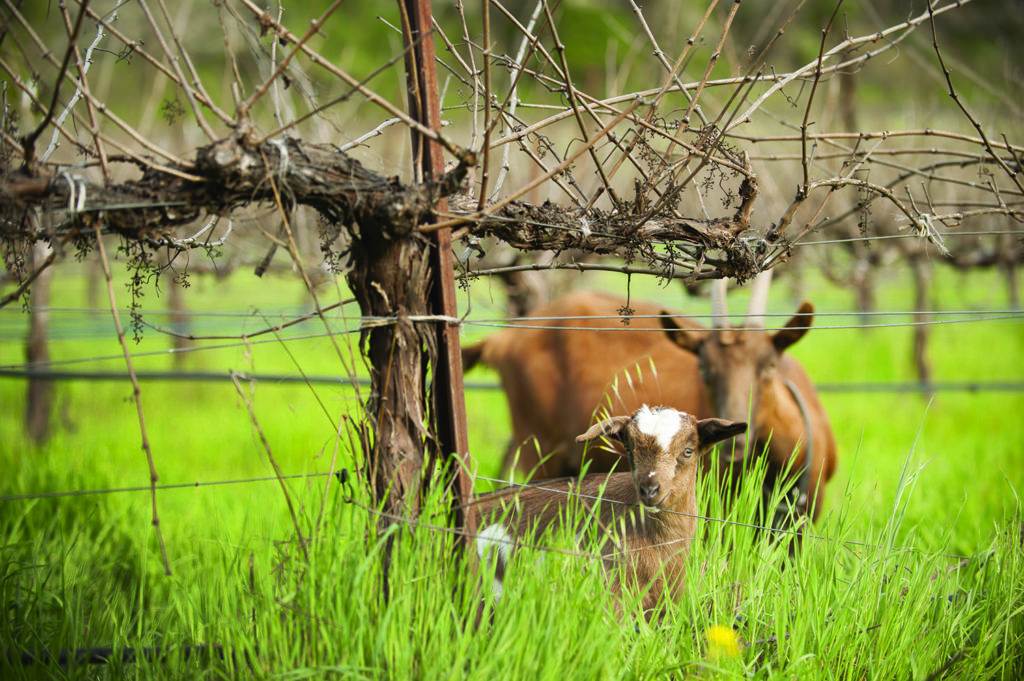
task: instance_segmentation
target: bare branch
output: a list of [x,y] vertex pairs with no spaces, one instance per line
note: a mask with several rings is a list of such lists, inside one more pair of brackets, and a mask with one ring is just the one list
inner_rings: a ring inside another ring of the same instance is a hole
[[[57,148],[58,142],[59,127],[70,112],[83,92],[89,93],[87,74],[92,63],[93,53],[104,36],[103,27],[97,24],[96,36],[86,51],[84,61],[76,45],[73,44],[77,70],[79,74],[79,82],[74,95],[59,116],[48,147],[40,159],[45,162]],[[96,110],[91,98],[87,96],[86,100],[91,133],[104,177],[108,182],[110,178],[107,155],[100,136]],[[73,32],[73,28],[66,4],[62,2],[60,8],[66,31],[70,41]],[[127,0],[123,0],[107,15],[111,21],[116,20],[117,10]]]
[[425,233],[470,222],[499,210],[510,203],[542,184],[553,176],[565,170],[581,156],[586,153],[598,142],[602,139],[631,112],[641,103],[639,99],[593,136],[583,145],[569,156],[560,164],[543,175],[536,178],[508,197],[489,206],[483,211],[479,211],[470,218],[457,218],[451,221],[446,221],[420,227],[419,231]]
[[838,0],[826,25],[821,32],[821,38],[815,74],[805,110],[801,126],[801,162],[803,173],[803,187],[807,187],[809,183],[807,148],[807,131],[810,113],[817,87],[820,81],[822,64],[826,41],[836,16],[844,0]]
[[[539,35],[531,39],[529,35],[533,30],[543,8],[543,0],[538,0],[531,14],[526,27],[526,32],[521,41],[514,60],[514,65],[511,75],[511,83],[505,103],[500,107],[503,111],[507,105],[509,117],[514,118],[519,103],[518,90],[518,82],[523,73],[523,66],[532,54],[539,39]],[[501,166],[490,199],[495,200],[499,194],[510,169],[509,160],[511,147],[506,145],[503,151]],[[509,129],[506,117],[502,115],[502,119],[505,124],[505,130]],[[529,53],[526,52],[529,44]]]
[[[199,149],[194,164],[195,180],[181,180],[163,171],[147,170],[142,178],[102,188],[80,179],[73,184],[53,176],[30,178],[11,176],[0,187],[0,210],[20,211],[29,207],[58,212],[66,211],[73,192],[84,186],[85,190],[68,219],[52,227],[53,236],[68,238],[86,225],[96,224],[131,239],[165,245],[174,241],[165,237],[174,226],[190,223],[205,213],[223,215],[254,202],[276,202],[275,195],[268,183],[263,157],[277,160],[276,181],[288,186],[288,201],[316,209],[328,222],[346,225],[359,223],[363,229],[407,229],[431,212],[435,196],[454,191],[465,176],[467,164],[462,164],[438,182],[422,187],[403,187],[396,179],[379,176],[331,145],[303,144],[293,138],[252,146],[237,138],[229,138]],[[0,235],[36,239],[38,235],[19,234],[20,223],[0,221]]]
[[40,265],[24,279],[17,288],[0,298],[0,309],[21,297],[29,288],[35,279],[47,269],[55,261],[56,255],[56,251],[50,248],[50,253]]
[[1024,192],[1024,188],[1019,177],[1021,170],[1019,163],[1016,171],[1012,170],[995,151],[981,125],[958,96],[952,81],[950,72],[944,61],[937,39],[934,17],[935,13],[932,0],[928,0],[928,12],[931,28],[932,44],[948,88],[948,94],[954,101],[967,118],[978,133],[986,149],[993,158],[1007,174],[1021,192]]
[[237,392],[245,405],[252,424],[259,438],[281,488],[296,535],[297,542],[307,563],[309,559],[307,543],[302,533],[298,518],[280,467],[275,458],[265,434],[259,423],[251,400],[242,387],[239,381],[239,375],[232,371],[230,375]]
[[[347,83],[363,95],[366,99],[388,112],[391,116],[399,118],[404,124],[416,130],[429,139],[437,142],[458,158],[465,156],[466,152],[439,133],[419,123],[388,101],[368,88],[359,81],[306,45],[300,45],[303,52],[317,65]],[[276,35],[294,44],[300,43],[295,35],[279,24],[266,12],[262,10],[251,0],[240,0],[245,6],[260,22],[264,26],[274,31]]]
[[141,446],[146,456],[149,472],[151,507],[151,522],[157,538],[165,574],[169,576],[172,572],[159,518],[157,506],[157,485],[159,478],[147,432],[140,385],[134,369],[132,358],[121,322],[115,295],[111,270],[98,222],[93,227],[97,250],[105,279],[109,304],[118,340],[122,350],[126,367],[132,387],[132,395],[135,404],[141,438]]
[[[158,25],[145,0],[139,0],[139,4],[143,11],[176,75],[175,80],[182,90],[189,102],[198,125],[212,142],[217,136],[206,120],[199,108],[194,90],[189,84],[181,69],[179,57],[169,47]],[[170,25],[169,16],[165,18]],[[174,34],[173,27],[171,27],[172,36]]]
[[[555,49],[559,56],[561,75],[564,81],[566,94],[569,100],[573,115],[576,120],[582,135],[586,137],[588,132],[579,111],[580,105],[577,98],[577,91],[572,81],[566,56],[565,47],[559,36],[556,25],[547,0],[543,0],[548,26],[555,44]],[[591,157],[604,188],[615,207],[620,203],[607,177],[602,163],[594,151],[593,146],[589,145],[585,149]]]
[[[76,48],[76,41],[82,26],[85,14],[84,7],[80,11],[70,35],[63,59],[59,67],[59,74],[54,83],[52,98],[48,108],[42,120],[34,130],[26,135],[22,140],[23,156],[26,166],[34,161],[35,145],[37,139],[53,119],[60,94],[60,87],[69,64],[70,59]],[[90,0],[84,0],[86,5]]]
[[491,119],[491,72],[490,68],[491,52],[490,21],[490,0],[481,0],[482,13],[483,43],[483,51],[482,56],[483,64],[484,102],[484,135],[482,144],[481,176],[479,197],[476,210],[482,210],[487,200],[487,194],[489,182],[490,138],[492,130]]
[[362,144],[368,140],[380,135],[389,127],[402,121],[396,117],[387,119],[372,130],[339,147],[340,151],[345,152]]
[[236,107],[236,119],[241,121],[247,118],[253,106],[287,69],[292,60],[311,38],[317,34],[331,15],[340,7],[342,0],[334,0],[318,19],[311,20],[309,29],[265,81],[246,100]]

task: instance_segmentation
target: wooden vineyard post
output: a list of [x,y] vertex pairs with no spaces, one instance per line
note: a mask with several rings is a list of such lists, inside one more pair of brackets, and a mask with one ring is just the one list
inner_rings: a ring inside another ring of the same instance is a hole
[[[433,372],[433,410],[440,453],[444,456],[454,456],[456,483],[456,523],[462,526],[468,539],[476,531],[474,514],[467,512],[466,502],[472,497],[472,486],[469,474],[469,453],[459,332],[458,325],[451,321],[437,322],[437,356]],[[425,126],[438,132],[441,128],[440,109],[430,0],[399,0],[403,23],[403,39],[407,50],[405,59],[410,115]],[[431,232],[430,302],[432,313],[453,319],[458,317],[450,227]],[[414,172],[418,182],[427,184],[440,178],[444,172],[442,148],[437,142],[425,138],[415,129],[411,129]],[[441,212],[447,211],[447,200],[440,197],[435,208]]]

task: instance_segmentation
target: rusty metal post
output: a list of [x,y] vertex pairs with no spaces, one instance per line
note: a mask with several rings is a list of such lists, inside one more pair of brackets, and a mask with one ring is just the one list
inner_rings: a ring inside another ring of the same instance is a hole
[[[463,511],[472,494],[472,486],[469,474],[469,453],[459,332],[458,325],[451,323],[438,323],[438,358],[433,373],[434,416],[442,454],[455,456],[458,505],[455,518],[469,535],[476,532],[475,514]],[[440,108],[430,0],[399,0],[403,23],[403,38],[406,48],[406,68],[410,115],[432,130],[441,130]],[[442,229],[432,233],[431,304],[433,313],[453,317],[458,317],[450,229]],[[411,130],[415,174],[418,181],[428,182],[444,173],[442,146]],[[447,200],[442,198],[436,207],[440,211],[447,211]]]

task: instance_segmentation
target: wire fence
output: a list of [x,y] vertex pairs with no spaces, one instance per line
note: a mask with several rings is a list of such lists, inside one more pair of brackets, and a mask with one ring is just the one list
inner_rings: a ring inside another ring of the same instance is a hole
[[[182,310],[156,309],[135,310],[128,308],[117,308],[121,315],[137,314],[147,316],[228,318],[277,319],[286,321],[307,320],[313,321],[319,318],[316,311],[303,308],[290,308],[239,310]],[[657,314],[608,315],[509,316],[466,318],[463,323],[482,322],[510,322],[532,320],[566,320],[613,319],[625,316],[636,318],[684,317],[711,320],[723,318],[736,319],[771,317],[791,317],[794,313],[785,311],[752,313],[732,312],[725,314],[695,311],[677,312],[666,312]],[[815,317],[878,317],[930,315],[935,316],[957,315],[962,316],[1001,314],[1024,314],[1024,310],[1013,308],[964,308],[950,309],[859,310],[814,310]],[[31,309],[40,312],[97,316],[105,319],[110,316],[111,308],[39,306]],[[331,310],[325,311],[323,317],[329,320],[355,322],[387,320],[391,317],[348,315],[332,310],[352,301],[346,300],[331,305]],[[20,308],[0,308],[0,314],[21,317],[25,316],[27,310]]]
[[[132,314],[139,324],[157,333],[189,340],[246,340],[268,333],[281,331],[314,321],[339,322],[344,326],[330,330],[339,333],[353,332],[355,323],[362,327],[393,323],[397,318],[366,315],[347,315],[336,310],[352,301],[346,300],[329,305],[322,313],[292,308],[266,312],[255,309],[247,311],[180,311],[166,310],[142,311],[122,310],[121,314]],[[790,319],[793,311],[753,313],[673,312],[666,310],[657,314],[641,313],[467,317],[456,319],[435,315],[423,315],[403,318],[413,321],[443,321],[470,327],[485,326],[530,328],[538,322],[620,321],[626,329],[632,320],[645,319],[680,318],[713,322],[748,319],[760,328],[766,319]],[[901,322],[859,322],[855,324],[818,324],[815,329],[879,328],[997,320],[1024,316],[1024,311],[1016,308],[835,311],[813,311],[816,318],[855,318],[859,320],[878,318],[907,317],[913,321]],[[109,309],[38,307],[35,311],[61,317],[48,323],[48,338],[53,341],[109,336]],[[16,317],[0,318],[0,338],[20,339],[28,326],[28,318],[23,311],[0,308],[0,312],[17,313]],[[258,320],[270,326],[258,329],[224,327],[223,320]],[[172,326],[168,328],[146,321],[146,317],[170,317]],[[602,327],[588,326],[589,330],[608,330]],[[763,329],[770,332],[779,328],[767,326]]]
[[[9,502],[141,492],[238,485],[265,482],[340,476],[338,471],[308,473],[107,488],[0,495],[0,502]],[[819,383],[816,388],[823,392],[884,392],[985,391],[1024,392],[1024,381],[961,381],[926,384],[916,383]],[[968,555],[942,552],[928,552],[916,547],[893,547],[856,540],[838,539],[797,529],[782,528],[666,509],[664,512],[686,516],[705,521],[851,546],[900,552],[930,553],[961,560],[970,559]],[[121,358],[121,354],[101,357],[56,361],[34,366],[0,367],[0,377],[54,380],[122,381],[129,379],[128,372],[82,371],[75,372],[45,370],[43,366]],[[526,321],[580,321],[621,319],[611,315],[515,317],[472,320],[461,320],[461,324],[515,328],[548,328],[560,330],[572,329],[597,331],[660,330],[623,327],[568,327],[522,324]],[[866,316],[931,315],[962,318],[930,320],[935,325],[1024,318],[1024,314],[1014,310],[932,310],[928,311],[874,311]],[[348,386],[354,381],[350,378],[330,376],[279,374],[236,374],[236,378],[274,384],[300,383]],[[233,376],[226,373],[195,371],[137,371],[136,379],[148,381],[231,381]],[[431,524],[420,520],[387,513],[348,499],[368,512],[393,521],[473,539],[479,536],[458,528]],[[361,329],[345,329],[295,337],[256,340],[179,349],[184,352],[323,337],[335,333],[353,333]],[[569,494],[567,490],[543,486],[544,482],[523,484],[477,475],[476,479],[517,488],[532,488]],[[604,561],[613,556],[587,553],[537,545],[528,548]],[[855,325],[826,325],[815,328],[860,328],[914,326],[916,322]],[[464,386],[469,390],[500,390],[498,383],[469,382]],[[360,323],[383,324],[394,323],[397,319],[380,317],[358,317]],[[625,502],[573,492],[580,497],[604,503],[624,504]],[[767,313],[762,315],[728,315],[732,317],[790,317],[790,313]],[[853,316],[861,313],[843,311],[816,313],[820,316]],[[134,353],[135,357],[172,353],[174,349]],[[666,313],[654,315],[635,315],[631,318],[660,318],[681,316]],[[268,316],[264,314],[227,313],[231,316]],[[355,382],[366,386],[370,380],[360,376]],[[446,318],[419,320],[453,322]],[[703,315],[713,318],[721,315]]]
[[[299,473],[283,475],[279,477],[275,475],[217,480],[173,483],[159,483],[154,486],[157,491],[188,489],[246,484],[281,480],[312,479],[327,477],[334,474],[329,472],[315,472],[313,473]],[[137,492],[149,492],[154,487],[147,484],[142,485],[106,488],[37,492],[0,495],[0,502],[29,501],[47,499],[92,496]]]
[[[221,487],[337,476],[342,481],[340,470],[252,477],[117,487],[19,493],[0,496],[0,503],[8,503],[116,494]],[[871,312],[828,311],[816,313],[819,317],[859,316],[880,319],[906,315],[915,321],[868,323],[852,325],[830,324],[813,327],[822,329],[889,328],[973,323],[1024,319],[1023,312],[1008,309],[984,310],[875,311]],[[964,561],[975,557],[963,554],[832,537],[809,531],[806,526],[782,527],[661,508],[662,513],[799,539],[895,554],[917,553]],[[559,326],[535,322],[583,322],[680,317],[671,313],[623,316],[609,315],[578,315],[527,317],[500,317],[456,320],[426,315],[413,321],[456,323],[467,326],[525,329],[600,331],[663,331],[659,328],[640,328],[628,326]],[[891,392],[980,391],[1024,392],[1024,381],[962,381],[927,384],[913,383],[817,383],[820,392]],[[94,371],[54,371],[46,367],[123,358],[120,354],[98,357],[70,359],[30,365],[0,367],[0,377],[84,381],[123,381],[129,378],[128,372]],[[237,342],[133,353],[137,357],[285,342],[325,337],[334,333],[356,333],[362,328],[345,328],[326,332],[265,339],[242,338]],[[368,378],[283,374],[236,374],[235,378],[271,384],[318,384],[344,386],[369,383]],[[389,513],[349,497],[346,501],[373,515],[398,523],[473,540],[482,536],[462,528],[435,524],[423,520]],[[550,481],[525,484],[477,475],[476,479],[518,490],[530,488],[601,503],[630,505],[626,502],[553,486]],[[135,378],[145,381],[231,381],[232,374],[200,371],[136,371]],[[522,548],[604,562],[640,549],[620,549],[611,553],[596,553],[501,539]],[[384,317],[350,317],[334,314],[339,321],[375,326],[396,323],[399,319]],[[250,313],[193,313],[196,317],[215,316],[270,319],[270,315],[254,311]],[[731,318],[790,318],[792,313],[732,314]],[[498,383],[466,383],[466,390],[499,390]],[[307,312],[283,323],[292,324],[314,318]],[[688,537],[668,540],[663,545],[688,542]],[[273,318],[287,320],[289,313],[279,311]],[[84,309],[64,308],[70,314],[81,314]],[[688,315],[713,319],[726,315]],[[921,320],[924,315],[939,318]],[[768,326],[765,330],[781,328]]]
[[[975,393],[990,392],[1024,392],[1024,377],[1020,380],[982,380],[940,381],[928,383],[907,381],[841,382],[815,382],[816,391],[827,393],[912,393],[957,392]],[[0,378],[61,381],[110,382],[126,382],[130,376],[127,371],[55,371],[43,369],[16,369],[0,368]],[[349,387],[354,383],[360,386],[371,386],[369,377],[352,378],[343,376],[234,372],[241,381],[253,381],[270,385],[310,384]],[[138,370],[134,373],[139,381],[156,382],[199,382],[218,383],[231,381],[231,373],[210,371],[150,371]],[[464,381],[466,391],[499,391],[503,389],[501,383],[489,381]]]
[[[220,324],[222,320],[259,320],[279,323],[267,329],[238,333],[234,342],[135,352],[132,357],[168,355],[316,339],[336,334],[356,334],[365,328],[397,323],[399,318],[345,314],[337,311],[322,314],[293,308],[270,310],[146,310],[140,314],[193,321],[168,330],[147,322],[146,326],[160,334],[182,336],[194,341],[203,341],[204,337],[179,331],[200,319]],[[628,332],[664,332],[659,328],[645,328],[627,325],[631,320],[679,318],[685,315],[667,312],[656,314],[631,314],[559,315],[523,317],[505,316],[454,319],[435,315],[422,315],[410,321],[455,324],[465,327],[567,331]],[[804,327],[824,330],[894,328],[1024,320],[1024,312],[1016,309],[934,309],[930,310],[816,311],[813,316],[824,318],[888,319],[907,316],[908,321],[885,321],[850,324],[825,324]],[[119,487],[32,492],[0,495],[0,503],[7,503],[131,493],[234,486],[273,482],[321,479],[333,476],[343,481],[341,470]],[[846,393],[1024,392],[1024,380],[995,381],[873,382],[816,383],[819,392]],[[664,509],[663,513],[774,534],[896,554],[911,552],[961,560],[972,559],[969,555],[826,536],[808,531],[805,526],[788,528]],[[48,367],[124,359],[121,353],[0,367],[0,378],[63,381],[127,381],[130,373],[115,371],[60,371]],[[370,385],[367,377],[259,373],[234,375],[237,379],[267,384]],[[345,501],[379,518],[473,540],[482,536],[459,527],[432,524],[421,519],[388,513],[349,497]],[[196,382],[229,382],[233,376],[225,372],[199,371],[135,371],[135,377],[141,381]],[[474,479],[515,489],[535,489],[602,503],[629,505],[625,502],[551,486],[551,481],[524,483],[478,475]],[[280,330],[320,318],[346,326],[308,334],[291,333],[271,339],[249,338],[254,334]],[[524,548],[600,561],[622,556],[624,552],[600,554],[508,540],[496,539]],[[705,320],[790,319],[793,312],[715,314],[698,312],[685,314],[687,318]],[[110,312],[110,308],[56,307],[38,308],[66,319],[70,316],[92,318],[101,323]],[[501,391],[498,382],[465,382],[466,390]],[[586,322],[619,321],[619,326],[590,326]],[[843,239],[809,243],[838,243],[860,239]],[[764,325],[763,331],[775,331],[786,327]],[[667,541],[666,545],[690,541],[686,538]],[[901,238],[912,235],[893,235],[874,238]],[[25,314],[8,308],[0,312]],[[353,301],[345,300],[333,306],[340,307]]]
[[[1014,309],[940,310],[824,311],[813,313],[818,317],[854,317],[871,318],[910,317],[916,321],[849,324],[831,324],[794,328],[835,329],[859,329],[934,326],[1024,319],[1024,313]],[[278,481],[309,480],[343,476],[340,470],[147,485],[35,492],[0,495],[0,503],[8,503],[117,494],[236,486]],[[412,321],[454,323],[468,327],[570,331],[633,332],[662,332],[661,328],[641,328],[626,326],[563,326],[528,322],[576,322],[672,318],[684,315],[666,313],[631,315],[578,315],[527,317],[500,317],[456,320],[438,316],[423,316]],[[962,561],[976,559],[975,555],[833,537],[808,531],[805,526],[786,528],[661,508],[662,513],[773,534],[853,548],[885,552],[889,556],[907,552]],[[906,382],[878,382],[816,383],[819,392],[849,393],[866,392],[911,393],[944,391],[957,392],[1024,392],[1024,381],[950,381],[930,383]],[[96,371],[51,371],[43,367],[123,359],[120,354],[0,367],[0,378],[82,381],[128,381],[128,372]],[[335,334],[353,334],[363,328],[346,328],[261,340],[239,335],[239,342],[133,353],[133,357],[155,356],[322,338]],[[314,318],[311,313],[280,309],[274,312],[206,311],[185,312],[157,311],[144,313],[185,318],[228,318],[303,321]],[[271,384],[369,385],[369,379],[316,375],[273,374],[236,374],[237,378]],[[389,513],[349,497],[346,502],[372,515],[409,526],[474,540],[483,536],[458,527],[434,524],[420,519]],[[644,548],[622,549],[608,553],[597,553],[487,536],[489,542],[507,543],[520,548],[602,562],[628,555]],[[232,378],[228,373],[196,371],[135,371],[140,381],[231,382]],[[550,481],[523,483],[477,475],[474,479],[507,486],[511,489],[536,489],[602,503],[629,506],[627,502],[550,486]],[[397,317],[323,315],[327,320],[373,326],[397,323]],[[686,314],[691,318],[706,319],[791,318],[792,312],[750,314]],[[51,312],[74,314],[109,314],[109,309],[77,308],[47,308]],[[466,382],[466,390],[501,390],[497,382]],[[688,537],[665,541],[658,547],[691,541]],[[787,328],[765,326],[765,332]]]
[[[522,318],[524,321],[496,321],[466,320],[462,323],[469,326],[500,328],[567,331],[647,332],[664,333],[664,329],[657,327],[634,327],[629,325],[629,320],[644,318],[685,318],[690,316],[678,314],[662,314],[613,317],[604,315],[589,317],[572,316],[564,317],[549,317],[550,321],[580,321],[588,319],[602,320],[619,319],[624,321],[620,326],[579,326],[524,323],[531,318]],[[906,328],[924,326],[936,326],[1006,320],[1024,319],[1024,311],[1009,311],[1009,313],[985,316],[974,316],[956,319],[928,319],[915,321],[850,324],[802,325],[798,324],[783,326],[759,326],[755,329],[768,332],[785,330],[840,330],[886,328]],[[923,316],[927,313],[908,313],[917,316]],[[781,316],[793,317],[792,313]],[[807,317],[814,316],[812,312]],[[726,318],[730,315],[720,315]]]
[[[622,315],[575,315],[532,317],[499,317],[475,319],[469,318],[457,319],[442,315],[424,315],[404,317],[382,317],[376,316],[338,317],[347,323],[360,323],[359,327],[329,328],[325,331],[306,334],[295,334],[267,339],[250,337],[316,318],[308,312],[273,327],[234,336],[219,336],[210,339],[235,338],[239,340],[225,343],[133,352],[132,358],[173,355],[252,346],[267,343],[280,343],[323,338],[339,335],[359,333],[369,328],[403,322],[452,324],[468,328],[492,328],[522,330],[546,330],[576,332],[665,332],[659,327],[642,327],[629,324],[632,319],[665,318],[692,318],[693,316],[665,312],[660,314]],[[843,324],[773,326],[755,327],[764,331],[776,331],[784,329],[847,330],[853,329],[906,328],[1024,320],[1024,311],[1009,309],[993,310],[936,310],[924,312],[912,311],[879,311],[872,316],[906,315],[919,318],[913,321]],[[123,361],[123,354],[109,354],[87,357],[49,360],[45,362],[0,365],[0,369],[19,369],[23,370],[106,361]],[[615,320],[623,322],[618,326],[594,326],[578,324],[563,325],[526,323],[532,321],[569,322]],[[727,315],[735,318],[792,317],[792,313],[769,313],[763,314]],[[856,312],[816,312],[813,316],[857,316]],[[172,333],[177,336],[196,341],[205,340],[200,336]],[[725,315],[695,315],[699,318],[717,318]],[[168,330],[150,326],[159,333],[169,333]],[[931,315],[939,316],[939,319],[919,319]]]
[[[832,239],[823,239],[793,242],[791,245],[795,247],[861,242],[869,242],[885,240],[913,238],[921,239],[921,235],[914,233],[904,233],[900,234],[877,235]],[[1024,236],[1024,230],[996,230],[992,231],[981,231],[945,232],[937,233],[943,238],[947,237],[997,235],[1012,236]]]
[[[971,559],[971,555],[903,546],[832,537],[807,531],[805,526],[782,527],[661,508],[657,512],[730,526],[766,532],[779,536],[789,536],[799,540],[809,539],[814,541],[872,550],[885,550],[889,556],[901,553],[916,553],[960,560]],[[490,542],[504,543],[539,551],[603,561],[647,549],[643,547],[610,553],[600,554],[529,543],[470,532],[461,527],[434,524],[421,519],[390,513],[360,502],[349,493],[343,501],[378,517],[439,533],[451,534],[468,539],[486,538]],[[155,490],[162,491],[207,488],[290,480],[309,480],[335,477],[343,486],[348,484],[349,477],[347,469],[338,470],[201,481],[156,484]],[[119,487],[34,492],[0,495],[0,503],[8,503],[144,492],[152,492],[153,485],[136,485]],[[523,483],[476,474],[474,479],[505,486],[497,491],[532,489],[595,502],[629,507],[635,505],[628,502],[598,495],[590,495],[574,489],[552,486],[556,481],[546,480]],[[657,544],[662,547],[691,541],[689,536]],[[477,504],[482,497],[476,497],[463,506],[463,510]]]
[[[913,552],[924,553],[921,548],[906,546],[887,546],[859,540],[840,539],[806,532],[803,527],[793,528],[783,528],[766,525],[679,511],[673,509],[661,508],[657,512],[738,527],[768,532],[774,534],[792,536],[799,539],[812,539],[818,541],[872,549],[885,549],[895,552]],[[520,489],[534,489],[592,500],[601,503],[609,503],[622,506],[632,506],[629,502],[598,496],[585,494],[577,490],[565,490],[550,486],[552,481],[542,481],[527,483],[519,483],[508,480],[483,476],[478,474],[476,479]],[[951,558],[965,559],[970,557],[964,554],[939,552],[943,556]],[[672,541],[667,544],[688,541],[688,538]]]

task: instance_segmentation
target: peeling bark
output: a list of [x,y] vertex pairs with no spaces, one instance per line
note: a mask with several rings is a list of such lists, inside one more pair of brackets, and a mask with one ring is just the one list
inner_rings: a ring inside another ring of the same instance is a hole
[[[377,174],[331,145],[309,144],[291,138],[257,145],[241,134],[198,148],[193,164],[175,169],[198,178],[194,181],[147,168],[140,179],[107,186],[76,182],[76,198],[82,204],[75,213],[67,213],[72,187],[63,177],[23,175],[19,170],[0,179],[0,237],[11,240],[36,240],[45,235],[20,217],[26,209],[37,208],[52,214],[65,213],[65,219],[52,221],[45,234],[48,240],[70,240],[88,235],[97,221],[105,231],[154,247],[176,246],[174,229],[208,215],[225,215],[251,204],[275,202],[268,176],[272,173],[287,206],[312,207],[329,225],[374,225],[390,234],[431,220],[434,202],[457,191],[474,159],[470,155],[438,180],[413,187]],[[655,261],[652,241],[674,244],[677,263],[689,266],[701,261],[705,275],[745,281],[760,271],[760,257],[778,235],[771,230],[765,240],[739,238],[750,229],[750,213],[757,194],[755,182],[748,177],[739,189],[741,203],[732,216],[711,220],[683,219],[648,213],[647,206],[627,204],[620,211],[581,211],[547,202],[537,205],[514,201],[493,213],[475,219],[464,235],[479,239],[491,235],[518,249],[561,252],[575,248],[592,254]],[[475,212],[473,198],[464,195],[450,200],[452,213]]]
[[[648,218],[638,205],[635,210],[607,211],[594,208],[586,211],[574,210],[548,202],[538,205],[513,201],[498,211],[475,220],[468,234],[474,238],[494,237],[519,250],[559,252],[576,249],[599,255],[619,255],[628,261],[634,259],[653,260],[653,241],[667,242],[690,251],[676,259],[690,263],[702,259],[716,268],[715,278],[730,277],[742,282],[760,272],[756,240],[752,244],[738,238],[741,233],[749,229],[749,210],[755,194],[753,189],[740,188],[744,202],[733,217],[706,221],[658,216]],[[460,195],[449,199],[453,212],[471,214],[475,208],[471,197]],[[713,252],[714,257],[705,254]]]
[[[277,143],[251,144],[242,136],[234,136],[198,149],[193,166],[177,169],[200,178],[194,182],[148,168],[140,179],[107,186],[79,182],[77,192],[80,198],[83,186],[86,197],[80,210],[47,231],[51,237],[70,238],[92,229],[93,222],[100,221],[104,230],[117,233],[130,239],[162,246],[172,234],[171,228],[195,221],[204,213],[222,215],[254,203],[275,201],[267,173],[273,173],[286,203],[311,207],[332,224],[410,225],[410,217],[423,215],[431,208],[433,195],[453,190],[466,172],[461,166],[436,184],[410,188],[401,184],[397,178],[386,178],[371,171],[331,145],[307,144],[291,138]],[[29,177],[15,172],[0,181],[0,218],[0,235],[9,238],[33,238],[39,235],[24,233],[26,222],[18,219],[25,208],[36,207],[54,213],[67,210],[71,191],[68,182],[53,176]]]
[[420,484],[425,449],[431,446],[427,425],[426,405],[431,404],[425,373],[437,356],[436,333],[432,322],[410,322],[407,316],[429,314],[430,257],[427,243],[411,235],[392,239],[381,236],[375,229],[353,240],[353,266],[346,277],[364,316],[399,317],[398,323],[364,329],[361,344],[371,368],[371,394],[365,409],[374,431],[373,441],[366,443],[365,461],[376,500],[383,500],[385,512],[402,515],[414,514],[418,511]]

